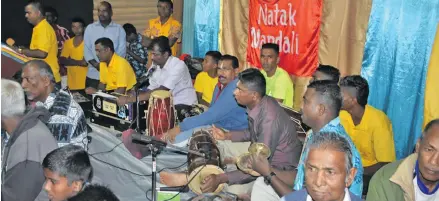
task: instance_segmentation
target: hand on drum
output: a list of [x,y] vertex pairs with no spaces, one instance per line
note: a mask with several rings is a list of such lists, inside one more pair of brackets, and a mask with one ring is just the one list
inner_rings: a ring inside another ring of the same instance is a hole
[[206,177],[205,177],[201,183],[200,190],[204,193],[213,192],[217,189],[221,182],[219,176],[214,174],[211,174]]
[[271,171],[270,165],[268,159],[260,155],[252,154],[247,163],[248,164],[248,168],[250,168],[259,173],[260,175],[265,176],[269,175]]
[[97,89],[96,89],[92,87],[87,87],[85,90],[86,94],[91,95],[97,92]]
[[213,124],[211,129],[212,135],[212,137],[217,140],[229,140],[230,138],[230,133],[223,130],[214,126]]

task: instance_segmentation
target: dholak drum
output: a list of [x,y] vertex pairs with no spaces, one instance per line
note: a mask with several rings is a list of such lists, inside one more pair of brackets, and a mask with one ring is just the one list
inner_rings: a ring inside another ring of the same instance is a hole
[[155,136],[159,138],[170,129],[174,127],[176,123],[176,112],[173,104],[173,100],[169,91],[162,90],[158,90],[152,92],[150,96],[148,105],[148,109],[146,113],[147,126],[147,130],[146,135]]
[[[206,130],[201,129],[194,132],[189,142],[189,150],[204,153],[207,157],[202,157],[194,154],[188,153],[188,170],[189,176],[188,180],[192,182],[189,183],[189,188],[195,193],[199,195],[203,193],[200,188],[204,178],[211,174],[221,174],[225,172],[219,167],[222,167],[221,162],[220,156],[220,152],[209,132]],[[221,184],[214,192],[215,193],[221,192],[225,185]]]

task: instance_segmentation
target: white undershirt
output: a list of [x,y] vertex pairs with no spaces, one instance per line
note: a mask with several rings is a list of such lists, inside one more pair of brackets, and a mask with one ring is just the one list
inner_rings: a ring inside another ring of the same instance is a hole
[[[345,195],[343,201],[351,201],[349,191],[346,187],[345,191]],[[309,194],[308,193],[306,201],[313,201],[313,200]]]
[[415,198],[416,201],[439,201],[439,190],[435,192],[435,193],[431,195],[427,195],[422,192],[417,184],[417,177],[416,175],[413,181],[414,184]]

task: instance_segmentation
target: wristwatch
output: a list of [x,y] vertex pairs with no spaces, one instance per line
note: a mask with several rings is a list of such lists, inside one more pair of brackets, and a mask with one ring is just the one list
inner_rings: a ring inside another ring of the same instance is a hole
[[277,175],[276,174],[275,172],[274,174],[273,170],[268,176],[264,176],[264,182],[268,185],[272,184],[271,183],[272,177]]

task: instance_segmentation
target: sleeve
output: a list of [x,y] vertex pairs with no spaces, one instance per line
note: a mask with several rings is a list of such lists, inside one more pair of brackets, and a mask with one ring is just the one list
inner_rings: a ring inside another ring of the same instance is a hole
[[125,58],[126,54],[126,35],[125,30],[121,27],[119,26],[118,44],[115,49],[116,53],[120,56],[124,58]]
[[19,163],[5,173],[5,174],[1,190],[2,200],[15,201],[31,200],[35,200],[35,199],[41,191],[45,181],[43,169],[41,164],[35,161],[24,161]]
[[182,63],[178,64],[177,64],[173,70],[168,71],[168,76],[164,81],[162,85],[167,88],[171,90],[175,88],[175,87],[182,78],[182,75],[184,75],[184,68],[186,68],[186,66]]
[[[239,107],[236,103],[234,98],[230,95],[231,96],[225,97],[225,96],[220,99],[205,112],[193,117],[187,118],[180,124],[180,127],[182,131],[188,130],[194,128],[205,125],[210,125],[215,123],[218,122],[223,119],[232,111],[238,107]],[[225,93],[227,92],[222,92]]]
[[129,72],[130,70],[133,71],[132,68],[128,62],[124,60],[119,67],[119,69],[120,69],[118,74],[121,75],[117,80],[117,86],[115,87],[119,88],[123,87],[128,88],[128,84],[130,79],[134,79],[131,76],[134,74]]
[[232,131],[230,132],[231,136],[231,141],[234,142],[246,142],[251,141],[251,137],[249,129],[244,129],[246,130],[238,131]]
[[392,127],[390,120],[386,117],[383,119],[382,124],[374,130],[373,135],[373,147],[376,159],[379,162],[392,162],[396,160],[396,156],[393,136]]
[[60,57],[62,57],[69,58],[69,57],[71,53],[71,46],[68,44],[70,44],[70,40],[67,40],[64,44],[63,49],[62,49]]
[[36,29],[37,33],[35,34],[35,38],[31,38],[34,42],[36,49],[40,50],[44,52],[48,53],[52,45],[50,42],[50,39],[51,37],[48,29]]
[[100,78],[100,82],[104,84],[108,83],[107,82],[108,72],[107,66],[104,62],[100,62],[100,75],[99,73]]
[[194,85],[195,91],[199,93],[203,93],[203,86],[208,83],[203,83],[202,76],[203,76],[202,72],[200,73],[196,76],[196,77]]
[[91,29],[92,24],[91,24],[86,27],[84,35],[84,58],[87,62],[94,59],[93,51],[94,47],[94,41],[92,41],[91,35],[92,30]]
[[253,181],[257,179],[257,177],[252,177],[254,176],[245,173],[239,170],[234,170],[236,171],[233,171],[225,173],[226,174],[229,181],[228,182],[229,185],[240,184],[245,184]]

